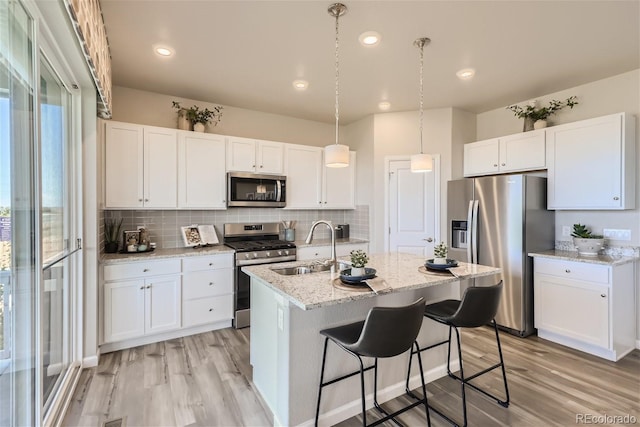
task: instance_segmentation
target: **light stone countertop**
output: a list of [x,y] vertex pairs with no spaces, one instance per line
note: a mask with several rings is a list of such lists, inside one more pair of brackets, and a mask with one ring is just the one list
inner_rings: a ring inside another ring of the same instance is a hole
[[[332,243],[330,238],[324,239],[320,239],[314,238],[310,244],[305,243],[305,239],[299,240],[295,240],[295,244],[297,248],[311,247],[322,246],[328,246]],[[336,240],[336,245],[352,244],[369,243],[369,241],[364,239],[354,238],[341,238]]]
[[233,254],[235,250],[223,245],[217,245],[208,247],[195,249],[186,247],[181,248],[161,249],[157,249],[151,252],[137,253],[122,253],[109,254],[105,253],[100,256],[100,263],[104,265],[139,261],[150,260],[155,260],[168,258],[183,257],[198,256],[215,255],[227,253]]
[[[271,270],[275,265],[242,266],[242,271],[259,280],[301,309],[308,310],[377,296],[373,291],[360,292],[339,289],[333,286],[332,273],[328,271],[308,274],[287,276],[279,274]],[[384,254],[371,254],[367,267],[376,269],[378,278],[383,279],[389,285],[390,289],[384,293],[400,292],[432,286],[455,282],[462,279],[499,274],[502,269],[481,265],[464,263],[460,262],[458,267],[451,269],[458,277],[445,272],[427,273],[418,272],[419,267],[424,265],[425,260],[423,256],[401,253],[386,253]],[[309,265],[311,261],[297,261],[288,263],[279,263],[276,268]],[[348,256],[339,258],[347,260]]]
[[613,256],[600,254],[596,256],[585,256],[581,255],[576,251],[549,250],[547,251],[529,253],[528,255],[535,258],[536,257],[553,259],[586,263],[606,265],[620,265],[633,262],[640,260],[640,257],[632,256]]

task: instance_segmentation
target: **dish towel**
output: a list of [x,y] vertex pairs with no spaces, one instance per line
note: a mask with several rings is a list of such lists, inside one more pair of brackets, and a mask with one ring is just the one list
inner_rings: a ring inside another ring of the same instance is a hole
[[372,291],[377,294],[389,292],[391,291],[391,288],[385,280],[381,278],[377,277],[376,278],[370,279],[362,282],[367,284]]

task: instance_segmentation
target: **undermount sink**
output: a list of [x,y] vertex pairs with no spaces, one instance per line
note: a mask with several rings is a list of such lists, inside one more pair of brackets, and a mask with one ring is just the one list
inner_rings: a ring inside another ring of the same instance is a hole
[[[318,272],[323,272],[331,270],[332,264],[312,264],[310,265],[301,266],[293,267],[289,267],[271,268],[271,270],[281,275],[297,275],[310,274]],[[338,263],[339,269],[341,270],[349,267],[349,265],[341,262],[342,263]]]

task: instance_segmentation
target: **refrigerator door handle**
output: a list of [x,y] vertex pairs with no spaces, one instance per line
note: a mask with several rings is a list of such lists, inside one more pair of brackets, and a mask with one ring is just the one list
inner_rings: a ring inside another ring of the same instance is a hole
[[473,239],[472,235],[473,225],[473,210],[474,200],[470,200],[468,208],[467,225],[467,260],[469,263],[473,263],[472,255],[473,253]]
[[472,263],[477,265],[478,261],[478,217],[479,201],[474,199],[473,203],[471,229],[472,236],[471,237],[472,257]]

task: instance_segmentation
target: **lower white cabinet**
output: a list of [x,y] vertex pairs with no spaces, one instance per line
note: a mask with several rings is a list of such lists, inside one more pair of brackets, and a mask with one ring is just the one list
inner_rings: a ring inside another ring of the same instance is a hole
[[[310,246],[297,248],[297,260],[305,260],[326,259],[330,258],[331,249],[331,245],[323,245],[321,246]],[[348,244],[336,244],[336,257],[348,256],[352,250],[362,250],[366,252],[368,251],[368,243],[352,243]]]
[[614,361],[618,360],[634,348],[635,334],[634,284],[634,264],[609,265],[551,259],[536,257],[534,263],[534,304],[535,326],[540,337]]

